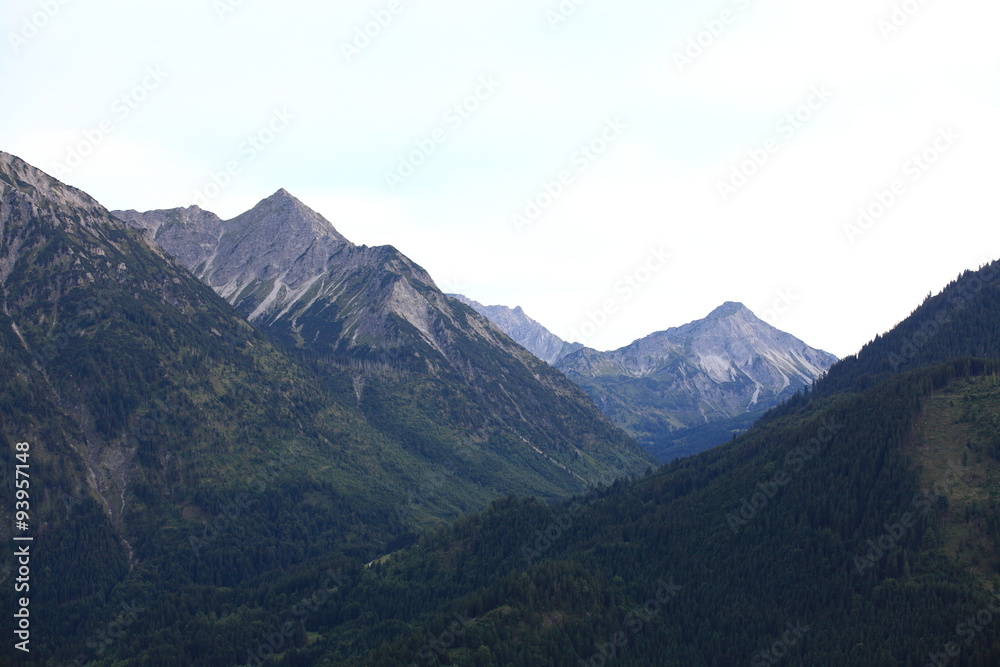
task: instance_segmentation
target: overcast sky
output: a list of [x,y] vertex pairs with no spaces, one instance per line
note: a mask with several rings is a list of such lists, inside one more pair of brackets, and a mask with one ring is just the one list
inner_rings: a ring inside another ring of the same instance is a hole
[[741,301],[769,322],[842,357],[891,327],[960,272],[1000,256],[997,186],[1000,120],[1000,5],[993,0],[935,2],[746,0],[696,3],[671,0],[408,0],[323,3],[292,0],[147,0],[129,3],[100,0],[4,0],[2,16],[0,147],[92,194],[109,208],[154,209],[197,204],[230,218],[283,187],[328,218],[341,233],[360,245],[392,244],[429,270],[441,287],[489,304],[518,305],[557,334],[603,350],[703,316],[725,301]]

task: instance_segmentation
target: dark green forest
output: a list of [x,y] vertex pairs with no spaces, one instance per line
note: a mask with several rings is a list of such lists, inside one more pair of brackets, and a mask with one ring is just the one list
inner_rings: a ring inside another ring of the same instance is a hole
[[[822,400],[743,435],[732,444],[668,466],[637,483],[618,483],[561,506],[512,497],[496,503],[488,511],[421,538],[417,545],[365,570],[336,605],[357,615],[330,627],[306,626],[321,638],[311,646],[291,650],[276,664],[369,665],[449,664],[554,665],[602,664],[600,652],[624,665],[691,665],[751,664],[783,636],[786,623],[808,628],[783,659],[793,665],[922,665],[951,641],[960,642],[963,653],[951,664],[992,665],[1000,656],[992,627],[960,641],[955,626],[990,605],[991,593],[978,578],[935,548],[950,489],[939,496],[914,459],[906,455],[924,401],[969,377],[987,380],[993,396],[1000,395],[999,363],[965,360],[896,376],[864,393]],[[988,531],[990,570],[996,573],[1000,557],[995,511]],[[868,539],[877,542],[887,534],[892,544],[869,564]],[[907,512],[914,516],[913,525],[899,529]]]

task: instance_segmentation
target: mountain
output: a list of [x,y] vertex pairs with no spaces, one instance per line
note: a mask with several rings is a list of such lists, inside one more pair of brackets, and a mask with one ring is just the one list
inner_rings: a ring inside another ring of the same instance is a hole
[[[419,282],[420,273],[390,249],[357,249],[390,262],[366,266],[347,288],[365,289],[364,276],[380,281],[389,294],[364,306],[384,310],[381,322],[350,324],[353,330],[395,335],[409,348],[381,362],[363,354],[328,358],[294,342],[288,328],[250,325],[242,314],[156,245],[90,197],[6,153],[0,153],[0,398],[0,444],[11,458],[29,444],[31,528],[39,546],[32,559],[31,610],[35,663],[98,662],[125,644],[123,634],[152,621],[158,628],[138,635],[143,648],[122,664],[237,664],[269,613],[262,601],[278,580],[287,596],[315,592],[313,578],[358,568],[375,556],[414,540],[415,530],[483,507],[489,500],[512,493],[554,498],[645,468],[649,462],[634,443],[611,425],[579,389],[521,349],[478,315]],[[415,303],[391,299],[407,291],[393,284],[393,276],[430,300],[450,306],[430,334],[444,356],[403,315]],[[190,254],[220,235],[211,215],[187,208],[158,230],[191,227]],[[281,193],[266,205],[300,220],[288,233],[309,233],[305,216]],[[220,236],[240,254],[257,231],[245,216],[237,224],[244,236]],[[325,231],[312,247],[351,254],[354,248]],[[269,231],[275,254],[272,270],[287,284],[296,278],[278,265],[280,224]],[[9,580],[18,566],[10,549],[0,560],[0,579]],[[203,261],[210,270],[245,276],[233,262]],[[11,536],[13,503],[0,506],[3,537]],[[15,471],[4,465],[1,485],[14,497]],[[265,322],[285,322],[280,315],[264,308]],[[248,295],[237,303],[256,309]]]
[[798,339],[763,322],[742,304],[727,302],[701,320],[650,335],[611,353],[585,348],[563,357],[555,366],[586,391],[614,422],[637,437],[646,449],[663,461],[698,452],[730,439],[734,432],[745,430],[757,417],[822,376],[837,359],[832,355],[810,347]]
[[462,302],[490,320],[515,341],[541,360],[553,365],[568,354],[582,348],[582,344],[564,341],[527,315],[519,305],[513,309],[500,305],[487,306],[459,294],[447,295]]
[[[123,603],[154,606],[168,619],[206,585],[237,587],[267,571],[329,554],[368,553],[409,532],[395,509],[407,504],[407,487],[440,466],[376,432],[348,402],[247,323],[222,299],[82,192],[61,183],[7,153],[0,153],[0,399],[0,444],[13,457],[16,442],[29,444],[31,523],[39,545],[32,560],[31,617],[37,628],[32,652],[47,664],[68,661],[81,652],[95,660],[93,633],[106,630]],[[451,517],[455,499],[471,508],[496,491],[474,490],[475,482],[443,499],[428,500],[429,513]],[[0,508],[4,526],[13,526],[12,504]],[[13,497],[13,469],[3,479]]]
[[[351,345],[320,355],[269,326],[253,327],[224,299],[86,195],[0,152],[0,442],[10,461],[30,443],[31,607],[32,651],[23,664],[210,665],[575,665],[951,665],[983,667],[1000,663],[995,627],[1000,571],[1000,306],[1000,262],[964,274],[894,329],[761,418],[753,428],[713,450],[673,462],[638,480],[620,480],[554,504],[510,495],[416,539],[409,531],[416,496],[425,516],[453,516],[512,486],[544,486],[542,469],[514,465],[519,449],[493,449],[490,439],[442,459],[436,446],[452,426],[410,413],[409,429],[392,430],[371,411],[399,406],[400,393],[454,379],[457,356],[352,357]],[[0,556],[0,580],[9,586],[21,564],[10,549]],[[12,503],[0,504],[0,529],[6,539],[15,527]],[[13,498],[16,476],[7,464],[0,483]]]
[[[299,315],[317,301],[328,299],[345,276],[360,264],[379,262],[377,255],[380,251],[386,264],[394,260],[391,249],[360,249],[344,239],[328,222],[282,189],[249,211],[229,221],[196,207],[143,213],[116,210],[115,215],[147,232],[148,237],[243,313],[251,323],[265,325],[286,319],[292,328],[299,325]],[[313,338],[315,332],[306,327],[305,337]],[[365,335],[363,329],[353,335]],[[364,312],[359,308],[350,314]]]
[[859,352],[834,365],[825,380],[816,387],[823,395],[843,391],[862,391],[899,372],[922,367],[956,357],[1000,358],[1000,328],[997,323],[996,314],[1000,301],[1000,268],[996,262],[965,272],[938,294],[929,296],[909,317],[888,333],[876,337]]
[[710,451],[675,461],[641,480],[621,482],[555,506],[511,497],[377,561],[340,600],[353,614],[310,626],[318,642],[289,651],[279,664],[399,667],[415,664],[496,665],[515,664],[661,666],[760,665],[961,665],[979,667],[1000,664],[996,628],[1000,574],[1000,387],[1000,261],[963,276],[857,355],[840,362],[810,390],[772,410],[749,431]]
[[[542,360],[552,363],[591,397],[611,420],[634,436],[656,459],[667,460],[717,445],[823,373],[836,359],[766,324],[739,304],[725,304],[704,320],[652,335],[616,352],[602,353],[564,342],[518,309],[483,305],[461,296],[446,298],[424,270],[393,248],[356,246],[337,232],[334,226],[283,189],[229,222],[196,207],[151,212],[115,211],[190,270],[252,322],[291,346],[337,368],[358,364],[406,373],[387,394],[385,374],[375,380],[370,371],[360,370],[356,381],[360,396],[377,385],[380,404],[403,401],[420,420],[446,424],[455,440],[472,430],[487,440],[498,432],[481,428],[499,416],[508,442],[552,441],[559,454],[552,459],[582,479],[589,479],[585,470],[574,468],[576,448],[589,455],[572,425],[551,417],[569,412],[550,401],[553,397],[576,404],[571,413],[586,414],[587,429],[615,442],[615,438],[584,398],[557,373],[529,358],[510,338]],[[613,457],[598,461],[620,472],[640,469],[640,461],[618,439]],[[451,418],[429,409],[455,386],[470,386],[461,410],[450,408]],[[539,421],[523,419],[537,404],[552,405],[539,429],[529,427]],[[502,381],[517,368],[522,389],[513,392]],[[368,413],[383,421],[387,410],[373,407]]]
[[516,480],[522,473],[503,468],[531,469],[537,478],[533,492],[552,497],[577,491],[597,481],[641,472],[650,462],[648,456],[610,422],[578,387],[526,351],[474,310],[445,296],[422,268],[391,246],[356,246],[336,231],[331,223],[282,189],[245,213],[226,221],[196,207],[150,212],[120,211],[114,212],[191,271],[249,321],[324,373],[329,370],[340,383],[346,374],[362,415],[386,436],[412,444],[408,446],[448,460],[452,452],[481,447],[505,464],[493,463],[494,475]]

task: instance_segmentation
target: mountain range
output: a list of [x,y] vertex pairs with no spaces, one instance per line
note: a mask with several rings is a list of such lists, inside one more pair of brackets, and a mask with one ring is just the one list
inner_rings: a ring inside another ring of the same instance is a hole
[[[29,442],[34,483],[33,525],[42,548],[32,566],[48,575],[30,602],[38,628],[36,654],[68,661],[80,654],[99,659],[88,639],[115,620],[115,607],[135,602],[171,624],[187,617],[182,610],[212,586],[234,591],[245,611],[228,613],[229,630],[206,626],[189,641],[226,647],[226,660],[236,665],[242,640],[264,610],[251,600],[261,581],[285,569],[340,566],[347,561],[368,559],[414,537],[423,528],[486,506],[490,500],[514,493],[557,499],[646,470],[652,461],[629,437],[612,425],[580,389],[517,345],[479,314],[441,294],[422,270],[393,249],[354,247],[283,191],[245,215],[212,228],[213,216],[193,208],[164,213],[157,229],[132,227],[88,196],[6,153],[0,153],[0,443],[13,453],[15,443]],[[189,252],[204,266],[194,274],[149,237],[191,230]],[[313,279],[313,292],[296,292],[319,266],[341,271],[339,284]],[[144,655],[155,656],[175,650],[154,640]],[[197,275],[231,288],[223,299]],[[154,664],[195,664],[177,656],[151,659]],[[3,505],[3,526],[13,525],[12,506]],[[13,471],[5,468],[4,486],[14,495]]]
[[[313,628],[322,638],[314,645],[291,650],[280,664],[337,664],[386,667],[420,664],[499,665],[520,664],[661,666],[764,665],[963,665],[978,667],[1000,664],[996,624],[1000,584],[1000,489],[995,485],[1000,465],[1000,261],[962,275],[893,330],[835,366],[812,387],[765,414],[752,429],[718,448],[676,461],[639,480],[619,483],[554,506],[512,497],[493,504],[489,510],[426,536],[417,544],[379,559],[344,596],[343,604],[360,608],[357,616]],[[420,591],[417,604],[403,591]]]
[[731,439],[735,433],[744,431],[762,414],[817,380],[838,360],[834,355],[813,348],[761,320],[742,304],[730,302],[719,307],[702,320],[652,334],[617,350],[605,352],[566,342],[526,315],[521,307],[486,306],[461,295],[450,295],[481,313],[536,356],[552,364],[586,392],[614,423],[633,435],[645,449],[662,462],[703,451]]
[[357,406],[373,424],[408,438],[411,430],[434,427],[447,442],[484,444],[489,451],[511,451],[548,480],[549,492],[558,494],[603,477],[633,474],[648,461],[610,424],[579,389],[517,345],[478,313],[446,297],[424,270],[391,246],[373,247],[353,245],[326,220],[282,189],[247,212],[228,221],[196,207],[149,212],[117,211],[113,214],[130,224],[228,302],[246,320],[320,368],[349,376]]
[[[8,453],[0,481],[10,501],[0,504],[0,535],[32,536],[30,567],[10,548],[0,555],[0,584],[28,578],[31,653],[2,652],[3,663],[179,667],[220,665],[409,667],[416,664],[664,667],[734,665],[1000,665],[996,628],[1000,575],[1000,261],[964,273],[893,329],[822,373],[829,357],[762,323],[740,304],[726,304],[703,320],[652,335],[615,353],[578,349],[555,362],[611,399],[632,382],[648,382],[659,406],[704,420],[710,410],[669,395],[687,385],[710,397],[718,415],[751,413],[771,394],[783,401],[719,447],[652,469],[650,456],[606,418],[584,391],[469,306],[440,292],[427,274],[395,249],[356,246],[283,190],[230,221],[196,208],[112,214],[90,196],[0,152],[0,446]],[[15,488],[31,509],[15,524]]]
[[[401,359],[408,359],[406,371],[444,384],[489,387],[512,368],[527,367],[532,374],[540,367],[480,319],[469,328],[468,311],[460,311],[453,300],[470,307],[539,359],[555,366],[589,395],[603,412],[661,462],[723,443],[777,403],[815,381],[837,359],[767,325],[740,304],[725,304],[701,321],[653,334],[615,352],[601,352],[561,340],[518,308],[486,306],[460,295],[443,296],[429,274],[393,248],[356,246],[337,232],[331,223],[282,189],[250,210],[228,221],[197,207],[145,212],[117,211],[113,214],[135,227],[228,302],[251,323],[291,346],[335,367],[364,362],[402,370]],[[478,412],[504,415],[512,424],[524,410],[501,383]],[[486,337],[492,350],[503,350],[511,360],[473,360],[461,350],[470,338]],[[554,372],[535,375],[545,385],[529,395],[536,404],[570,389]],[[434,400],[423,397],[409,403],[416,412]],[[420,395],[418,391],[398,391],[397,400]],[[366,380],[355,380],[360,404]],[[547,433],[559,432],[560,426],[553,422]],[[455,431],[458,438],[467,424],[460,423]]]

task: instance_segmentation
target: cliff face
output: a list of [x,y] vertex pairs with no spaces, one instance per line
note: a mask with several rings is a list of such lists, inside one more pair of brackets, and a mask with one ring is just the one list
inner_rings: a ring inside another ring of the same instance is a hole
[[647,447],[669,438],[673,432],[729,420],[757,416],[823,375],[837,361],[835,356],[810,347],[800,340],[761,321],[741,303],[726,303],[704,319],[648,336],[618,350],[607,352],[585,349],[567,355],[556,366],[586,391],[614,422],[636,435]]

